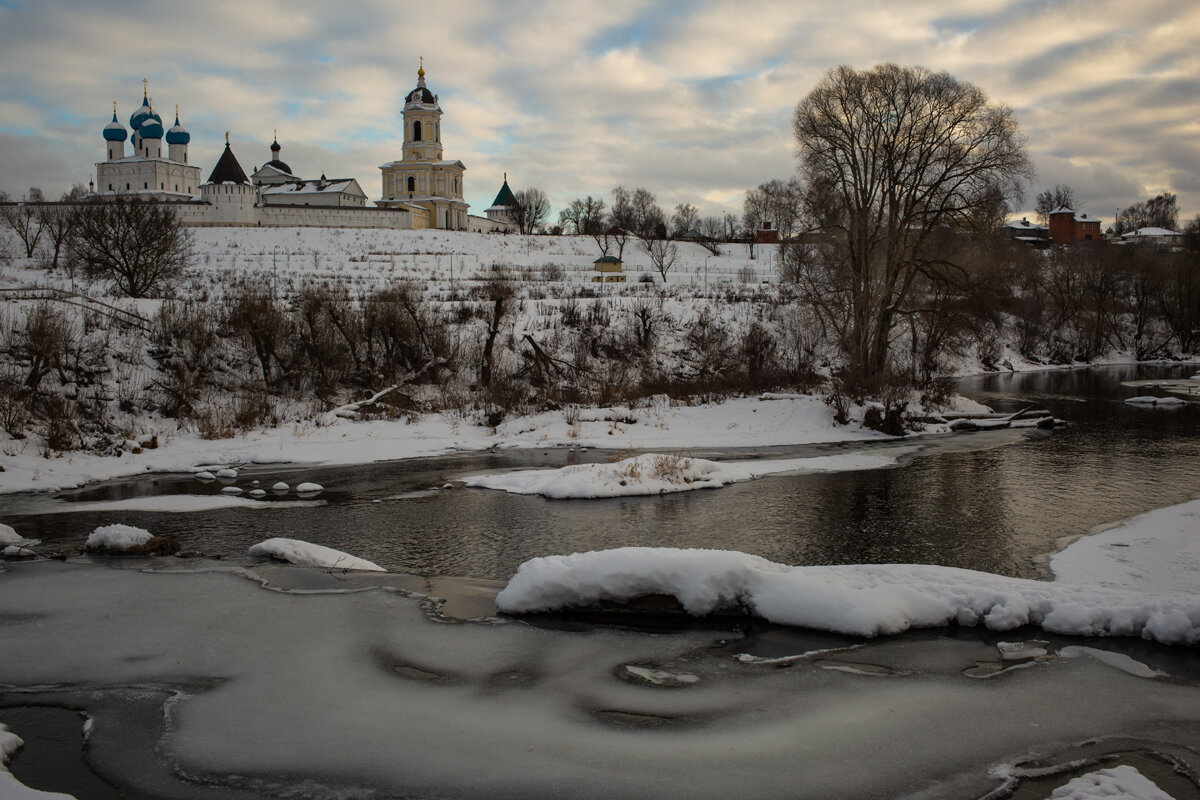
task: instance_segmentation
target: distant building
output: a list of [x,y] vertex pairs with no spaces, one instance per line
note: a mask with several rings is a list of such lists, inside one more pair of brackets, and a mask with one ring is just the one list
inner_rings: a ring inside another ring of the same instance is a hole
[[1020,220],[1010,221],[1002,227],[1008,234],[1009,238],[1037,246],[1044,246],[1049,244],[1050,232],[1048,227],[1032,223],[1026,217]]
[[1100,220],[1083,213],[1077,212],[1062,205],[1049,213],[1049,234],[1051,241],[1055,244],[1062,244],[1081,241],[1101,241]]
[[270,148],[272,159],[254,172],[250,181],[258,186],[260,202],[265,205],[316,206],[343,207],[366,207],[367,196],[354,178],[340,178],[328,179],[323,173],[319,179],[302,179],[293,174],[291,167],[279,159],[281,149],[276,136]]
[[503,184],[490,207],[485,210],[486,218],[514,230],[518,225],[517,214],[517,201],[507,182],[507,173],[505,173]]
[[465,167],[460,160],[444,160],[440,126],[442,114],[438,99],[427,87],[423,63],[418,72],[417,86],[406,96],[404,110],[404,139],[401,159],[381,165],[382,179],[382,199],[375,204],[382,208],[404,209],[412,213],[413,227],[468,230],[468,205],[464,200],[463,182]]
[[1184,237],[1182,233],[1158,227],[1145,227],[1122,234],[1121,239],[1122,243],[1132,243],[1165,247],[1179,246],[1183,244]]
[[773,222],[764,220],[755,234],[755,239],[757,244],[776,244],[780,242],[779,231],[775,227]]
[[626,283],[626,276],[623,272],[623,264],[621,260],[613,256],[606,255],[594,260],[594,268],[599,274],[592,277],[592,282],[609,283]]
[[[131,134],[118,120],[114,100],[112,121],[103,128],[102,134],[106,144],[106,160],[96,164],[96,181],[92,188],[93,194],[103,196],[128,195],[157,200],[189,200],[199,195],[200,169],[188,164],[188,147],[190,135],[180,122],[177,108],[174,125],[164,133],[162,118],[153,110],[144,81],[143,103],[130,118]],[[169,148],[165,158],[161,152],[164,137]],[[130,154],[125,152],[125,142],[128,137],[132,146]]]

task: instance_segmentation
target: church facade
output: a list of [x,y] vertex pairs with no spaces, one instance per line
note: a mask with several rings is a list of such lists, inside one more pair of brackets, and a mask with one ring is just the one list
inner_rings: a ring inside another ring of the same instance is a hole
[[382,197],[376,204],[382,208],[407,209],[412,215],[413,227],[455,230],[468,230],[468,205],[463,199],[464,165],[460,160],[445,160],[441,136],[441,110],[437,96],[427,88],[423,63],[418,72],[417,86],[406,97],[403,111],[404,135],[401,159],[381,165]]
[[[190,134],[180,122],[177,109],[174,125],[164,133],[162,118],[153,111],[147,88],[144,84],[143,102],[130,118],[131,134],[118,119],[114,100],[112,121],[103,128],[107,160],[96,164],[96,181],[92,186],[92,193],[100,196],[127,195],[156,200],[190,200],[200,195],[200,168],[187,163]],[[162,148],[164,137],[168,148],[167,156],[163,157]],[[126,138],[132,146],[131,153],[126,153]]]
[[[281,158],[277,135],[270,146],[271,158],[248,177],[233,153],[227,132],[225,149],[207,180],[202,180],[200,168],[188,163],[189,133],[176,117],[174,126],[164,132],[161,118],[155,113],[145,85],[143,103],[130,119],[130,134],[117,118],[115,102],[113,119],[103,130],[107,160],[98,163],[92,195],[102,197],[126,196],[175,203],[181,223],[194,226],[292,226],[430,229],[505,233],[516,229],[511,213],[512,193],[506,181],[486,217],[472,216],[464,199],[464,163],[444,158],[442,139],[442,111],[437,96],[428,89],[422,62],[415,88],[405,96],[403,111],[403,142],[401,159],[382,165],[382,199],[369,206],[366,195],[354,178],[302,179]],[[165,158],[161,150],[164,138],[168,149]],[[133,152],[125,151],[128,138]]]

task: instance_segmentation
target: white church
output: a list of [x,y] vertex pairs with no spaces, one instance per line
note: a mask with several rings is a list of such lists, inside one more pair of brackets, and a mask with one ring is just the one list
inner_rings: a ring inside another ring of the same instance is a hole
[[[382,199],[368,206],[366,194],[354,178],[300,178],[282,158],[277,134],[270,147],[271,158],[248,177],[233,152],[227,132],[225,149],[206,180],[201,180],[201,168],[187,163],[190,134],[179,121],[178,107],[174,125],[164,132],[161,118],[155,111],[144,80],[142,104],[129,119],[131,133],[119,122],[115,106],[112,121],[103,128],[107,160],[97,163],[92,194],[101,197],[122,195],[175,203],[182,224],[196,226],[210,225],[348,227],[407,229],[433,228],[485,232],[515,231],[510,203],[516,203],[506,181],[484,218],[469,214],[469,205],[463,200],[465,167],[461,161],[444,159],[439,97],[427,88],[423,63],[418,71],[417,86],[405,96],[402,158],[382,165]],[[164,137],[168,148],[166,157],[161,154]],[[125,152],[128,138],[132,152]]]

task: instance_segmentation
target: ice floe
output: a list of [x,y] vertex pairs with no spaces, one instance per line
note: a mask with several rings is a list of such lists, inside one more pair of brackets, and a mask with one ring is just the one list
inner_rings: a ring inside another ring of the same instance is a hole
[[276,537],[251,546],[248,553],[255,558],[271,558],[303,566],[313,566],[334,569],[363,570],[384,572],[383,568],[369,561],[335,549],[295,539]]
[[501,490],[517,494],[536,494],[555,499],[591,499],[624,496],[650,495],[719,488],[730,483],[750,480],[773,474],[840,471],[883,468],[894,465],[911,448],[898,448],[885,453],[854,453],[793,459],[718,462],[673,454],[648,453],[613,462],[572,465],[555,469],[531,469],[465,477],[463,481],[466,486]]
[[1127,765],[1122,765],[1112,768],[1104,769],[1077,777],[1053,792],[1048,800],[1099,800],[1103,798],[1110,800],[1174,800],[1171,796],[1162,791],[1158,786],[1144,776],[1134,767]]
[[496,598],[499,610],[510,613],[549,611],[656,595],[674,596],[691,615],[703,615],[723,609],[742,609],[771,622],[862,636],[897,634],[912,628],[979,624],[1000,632],[1032,624],[1054,633],[1093,636],[1139,636],[1168,644],[1194,644],[1200,641],[1200,593],[1148,593],[1011,578],[957,568],[922,565],[857,565],[790,567],[736,551],[628,547],[566,556],[547,556],[526,561]]

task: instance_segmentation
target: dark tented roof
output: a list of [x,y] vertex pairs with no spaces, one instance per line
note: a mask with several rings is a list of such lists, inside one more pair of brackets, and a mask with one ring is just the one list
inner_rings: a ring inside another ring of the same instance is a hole
[[515,198],[508,184],[506,178],[503,184],[492,204],[492,207],[507,206],[513,206],[517,205]]
[[229,183],[244,184],[249,183],[248,178],[231,150],[229,143],[227,142],[225,149],[208,179],[208,183]]

